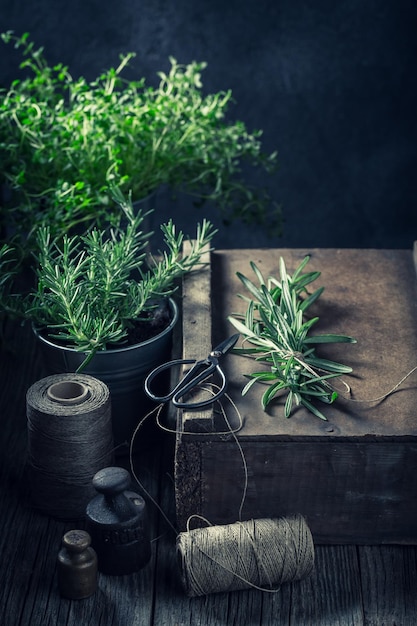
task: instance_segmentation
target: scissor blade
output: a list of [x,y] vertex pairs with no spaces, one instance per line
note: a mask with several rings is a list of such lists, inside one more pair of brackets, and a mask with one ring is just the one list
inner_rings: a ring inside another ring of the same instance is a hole
[[212,350],[211,354],[219,357],[224,355],[232,349],[236,343],[240,335],[241,334],[237,333],[222,342]]

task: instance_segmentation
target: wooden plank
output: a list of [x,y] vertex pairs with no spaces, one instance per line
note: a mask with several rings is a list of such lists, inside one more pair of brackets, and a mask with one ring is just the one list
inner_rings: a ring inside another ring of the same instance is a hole
[[[246,460],[248,479],[245,501],[242,513],[243,519],[288,516],[300,513],[306,517],[316,543],[339,543],[342,536],[345,543],[368,543],[372,539],[387,543],[412,542],[416,540],[416,526],[410,494],[417,492],[417,476],[406,469],[417,464],[417,444],[395,443],[332,443],[262,441],[255,444],[247,438],[239,438]],[[233,523],[237,518],[245,484],[245,474],[240,452],[235,442],[212,441],[183,444],[177,454],[177,476],[184,490],[188,489],[194,510],[216,524]],[[179,522],[182,528],[187,516],[193,509],[184,502],[186,491],[177,494]],[[400,466],[404,469],[401,473],[391,470]],[[180,466],[180,458],[185,456],[184,465]]]
[[187,520],[192,513],[202,514],[204,508],[202,496],[202,464],[201,459],[202,443],[190,441],[183,445],[184,434],[177,439],[175,459],[175,481],[177,488],[175,489],[176,509],[176,518],[179,530],[185,530],[187,526]]
[[[196,273],[191,272],[183,282],[182,289],[182,316],[183,336],[187,336],[189,340],[183,344],[183,359],[198,360],[205,358],[212,349],[212,327],[211,288],[211,256],[208,250],[202,257],[203,267]],[[213,407],[191,411],[181,411],[178,423],[181,430],[188,432],[211,432],[214,428]],[[190,247],[189,241],[184,243],[184,252]]]
[[[277,594],[264,593],[256,590],[248,590],[189,599],[185,597],[178,579],[178,572],[175,553],[175,538],[170,530],[166,529],[166,534],[162,533],[159,545],[155,623],[162,626],[170,626],[174,624],[200,624],[200,626],[213,626],[221,624],[247,624],[251,626],[287,626],[291,623],[298,624],[319,624],[325,626],[360,626],[364,624],[358,560],[356,547],[348,546],[316,547],[316,561],[314,573],[306,580],[283,584]],[[173,501],[171,495],[170,505],[165,498],[166,506],[172,511]]]
[[393,546],[378,547],[374,546],[364,546],[359,549],[362,588],[365,617],[367,626],[380,626],[384,624],[389,625],[414,626],[417,622],[417,597],[416,590],[417,568],[417,548],[413,547]]
[[[281,585],[280,589],[275,593],[271,593],[254,590],[241,591],[230,594],[229,609],[229,623],[256,626],[286,626],[291,623],[290,618],[291,612],[293,584],[286,583]],[[293,585],[301,584],[298,582]]]
[[356,549],[354,546],[318,546],[316,550],[316,557],[315,570],[312,576],[293,586],[291,619],[290,623],[299,624],[316,624],[322,626],[360,626],[365,624],[362,606],[362,597],[360,583],[359,568]]

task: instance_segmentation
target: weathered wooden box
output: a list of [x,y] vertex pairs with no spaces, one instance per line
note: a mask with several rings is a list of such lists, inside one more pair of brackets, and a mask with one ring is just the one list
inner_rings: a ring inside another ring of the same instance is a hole
[[[254,260],[265,276],[277,273],[279,257],[284,256],[288,271],[292,272],[306,254],[312,255],[307,269],[322,271],[318,284],[326,286],[315,312],[321,318],[316,332],[337,332],[354,336],[359,343],[353,345],[337,344],[318,351],[353,367],[353,374],[345,378],[352,390],[351,399],[340,399],[331,406],[320,404],[329,421],[324,422],[303,409],[297,409],[289,419],[284,418],[281,400],[268,414],[260,406],[261,385],[253,387],[248,396],[240,397],[245,381],[244,374],[255,367],[251,360],[235,355],[226,357],[224,365],[230,381],[228,390],[245,423],[237,436],[246,459],[248,483],[241,519],[282,516],[300,513],[305,516],[317,543],[417,543],[417,371],[383,401],[368,402],[389,392],[417,363],[417,290],[413,252],[403,250],[271,249],[217,251],[211,254],[206,272],[185,279],[183,298],[183,350],[185,358],[202,358],[217,342],[236,332],[227,320],[228,314],[246,310],[238,295],[245,292],[236,275],[237,270],[250,276],[249,260]],[[176,505],[178,526],[184,530],[189,515],[199,514],[214,524],[232,523],[238,519],[245,475],[240,449],[232,435],[218,435],[216,431],[225,431],[225,424],[216,410],[179,413],[175,466]],[[232,425],[236,425],[236,413],[225,400],[227,416]]]

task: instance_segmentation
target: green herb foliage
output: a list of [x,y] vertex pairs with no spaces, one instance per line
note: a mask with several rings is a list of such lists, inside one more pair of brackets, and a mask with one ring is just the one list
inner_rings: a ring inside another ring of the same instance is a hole
[[15,257],[15,249],[7,243],[0,246],[0,314],[14,314],[16,313],[12,294],[13,284],[16,274],[18,263]]
[[201,74],[207,64],[195,62],[181,66],[174,58],[170,58],[170,71],[159,73],[160,83],[155,87],[147,86],[144,79],[128,80],[123,74],[135,55],[131,53],[120,56],[120,63],[90,82],[82,76],[74,80],[65,64],[49,65],[41,48],[36,48],[27,33],[20,38],[7,31],[1,38],[22,52],[22,78],[16,78],[8,89],[0,89],[0,145],[1,175],[13,191],[12,210],[2,216],[21,232],[31,234],[42,224],[48,224],[53,237],[60,236],[78,224],[100,226],[111,218],[117,221],[120,214],[108,191],[109,183],[116,183],[125,194],[130,190],[135,201],[148,195],[163,185],[188,192],[199,201],[210,200],[218,205],[226,222],[240,217],[244,222],[264,223],[271,230],[280,230],[280,212],[267,195],[244,183],[242,169],[248,165],[270,172],[276,167],[276,153],[265,155],[262,150],[259,131],[249,133],[243,122],[226,120],[232,96],[230,91],[204,95],[202,89]]
[[116,343],[123,343],[133,322],[147,316],[146,312],[155,307],[161,298],[169,296],[175,289],[177,279],[200,265],[202,255],[215,233],[211,223],[205,220],[198,225],[195,239],[191,242],[190,251],[183,257],[181,253],[184,236],[182,232],[177,232],[172,220],[161,227],[167,249],[157,259],[145,253],[150,238],[141,229],[145,214],[140,211],[134,214],[130,198],[126,199],[118,188],[113,193],[128,222],[124,229],[111,228],[109,232],[95,228],[84,235],[64,236],[62,246],[52,239],[48,226],[40,228],[37,237],[39,251],[37,255],[38,267],[37,271],[38,283],[37,291],[27,304],[25,313],[40,327],[46,327],[49,336],[88,354],[80,369],[87,364],[98,350],[103,350]]
[[317,356],[315,345],[326,343],[356,343],[355,339],[344,335],[326,334],[309,335],[311,330],[319,320],[318,316],[307,320],[305,315],[310,306],[319,299],[323,291],[323,286],[308,294],[307,287],[320,276],[319,272],[302,273],[310,258],[306,256],[299,266],[291,276],[287,272],[284,260],[280,258],[280,280],[270,276],[266,282],[258,267],[252,261],[251,266],[258,284],[256,284],[240,273],[236,274],[250,294],[250,297],[242,297],[248,302],[245,316],[230,316],[229,320],[244,337],[244,342],[251,347],[236,348],[235,352],[252,357],[268,365],[268,369],[248,375],[250,380],[243,390],[241,395],[245,395],[256,382],[266,383],[268,387],[261,397],[264,410],[278,394],[287,393],[284,411],[286,417],[290,417],[294,405],[302,405],[319,418],[327,419],[312,402],[319,400],[328,404],[333,402],[338,396],[330,380],[352,371],[350,367]]

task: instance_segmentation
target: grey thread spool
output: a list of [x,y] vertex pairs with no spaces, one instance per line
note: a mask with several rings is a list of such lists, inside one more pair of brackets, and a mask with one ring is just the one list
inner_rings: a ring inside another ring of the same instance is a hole
[[113,463],[113,440],[111,418],[110,394],[107,386],[102,382],[89,375],[70,373],[49,376],[33,384],[27,392],[26,403],[28,438],[28,465],[32,504],[39,511],[57,518],[67,520],[83,519],[86,505],[95,494],[92,479],[96,472]]
[[270,519],[257,519],[220,526],[211,526],[180,533],[177,538],[177,549],[183,585],[188,596],[192,597],[212,593],[254,588],[273,592],[281,583],[300,580],[310,574],[314,565],[314,546],[311,533],[304,519],[300,515],[292,518]]

